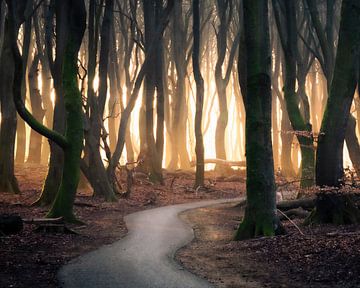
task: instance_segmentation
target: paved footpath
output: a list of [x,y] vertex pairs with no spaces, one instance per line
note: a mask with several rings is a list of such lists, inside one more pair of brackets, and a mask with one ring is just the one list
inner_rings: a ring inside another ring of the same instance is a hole
[[129,232],[123,239],[72,260],[59,271],[59,279],[62,287],[67,288],[181,288],[198,288],[213,287],[210,283],[185,270],[174,260],[174,255],[177,250],[191,241],[194,237],[193,230],[188,225],[178,218],[178,214],[186,210],[217,204],[239,200],[233,199],[226,200],[222,199],[197,202],[163,207],[139,212],[128,215],[125,219]]

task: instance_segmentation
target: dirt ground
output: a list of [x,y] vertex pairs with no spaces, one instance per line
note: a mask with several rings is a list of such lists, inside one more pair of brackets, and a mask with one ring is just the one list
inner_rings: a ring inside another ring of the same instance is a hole
[[245,287],[271,287],[275,288],[282,287],[296,288],[305,287],[344,287],[351,288],[360,287],[360,226],[345,226],[337,227],[330,225],[307,227],[301,226],[301,221],[295,221],[303,235],[288,221],[282,222],[288,231],[287,235],[268,238],[261,238],[239,242],[231,241],[236,229],[241,220],[243,213],[242,209],[234,206],[234,204],[227,204],[188,211],[180,216],[194,227],[196,237],[193,242],[178,251],[177,260],[189,270],[213,283],[218,287],[236,288]]
[[[25,224],[23,232],[9,236],[0,236],[0,288],[14,287],[18,288],[27,287],[48,288],[57,287],[56,273],[62,265],[75,257],[104,245],[111,243],[126,235],[127,231],[123,219],[124,215],[137,211],[162,206],[206,199],[233,198],[243,195],[245,188],[243,174],[239,173],[232,178],[225,182],[214,173],[206,173],[206,182],[208,189],[196,191],[192,189],[194,182],[194,176],[190,174],[171,174],[165,173],[165,185],[153,185],[144,178],[136,178],[130,197],[126,199],[119,198],[116,203],[107,203],[100,199],[92,198],[90,189],[83,189],[79,192],[76,200],[75,211],[78,218],[87,225],[70,227],[79,234],[63,234],[35,232],[36,226]],[[49,207],[32,207],[31,205],[39,195],[47,169],[43,166],[26,165],[16,166],[16,173],[22,193],[18,195],[0,193],[0,214],[17,214],[24,218],[30,219],[42,217],[47,213]],[[126,175],[122,175],[121,179],[126,189]]]

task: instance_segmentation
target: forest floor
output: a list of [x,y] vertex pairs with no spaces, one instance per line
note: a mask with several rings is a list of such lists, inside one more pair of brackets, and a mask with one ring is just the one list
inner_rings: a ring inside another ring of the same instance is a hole
[[242,287],[246,288],[265,287],[272,288],[287,287],[291,288],[310,287],[318,288],[329,287],[342,287],[351,288],[360,287],[360,225],[342,226],[325,225],[308,227],[303,227],[300,220],[293,220],[304,235],[300,233],[294,225],[288,221],[283,222],[288,235],[266,238],[260,238],[239,242],[231,241],[243,216],[243,210],[232,203],[192,210],[181,214],[182,218],[193,226],[195,233],[195,239],[188,245],[178,251],[176,258],[185,268],[215,284],[216,287],[238,288]]
[[[226,204],[188,211],[181,216],[194,227],[196,237],[194,241],[179,251],[176,259],[189,270],[220,287],[360,287],[360,226],[343,226],[337,227],[330,225],[303,227],[300,220],[294,220],[301,230],[303,235],[288,221],[283,222],[288,232],[287,235],[268,238],[260,238],[239,242],[231,240],[242,218],[243,210],[233,205]],[[106,203],[101,199],[92,197],[90,189],[81,189],[76,199],[75,214],[87,225],[70,227],[78,234],[63,234],[35,232],[36,226],[25,224],[24,229],[20,234],[0,237],[0,287],[54,288],[58,285],[56,275],[59,268],[73,258],[106,244],[112,243],[126,235],[127,231],[123,218],[126,214],[156,207],[209,199],[231,198],[243,196],[245,191],[244,172],[225,179],[218,178],[213,171],[205,174],[208,189],[193,191],[194,175],[189,173],[165,174],[165,185],[153,185],[144,178],[136,178],[131,194],[127,199],[121,198],[115,203]],[[47,169],[43,166],[22,165],[15,168],[22,193],[18,195],[0,193],[0,214],[6,213],[17,214],[26,219],[44,217],[49,207],[33,207],[29,205],[38,198]],[[280,185],[284,198],[294,198],[297,190],[296,184],[287,185],[285,181]],[[121,175],[122,182],[126,181],[126,175]]]
[[[228,179],[219,179],[213,171],[212,173],[206,173],[206,183],[208,188],[197,191],[193,190],[194,175],[187,173],[179,173],[175,174],[165,173],[164,185],[153,185],[144,178],[136,178],[130,196],[125,199],[119,197],[119,201],[112,203],[106,203],[101,199],[92,197],[90,189],[80,189],[75,204],[75,212],[78,218],[87,224],[82,226],[69,226],[78,234],[67,234],[35,232],[36,225],[24,224],[24,230],[18,234],[7,236],[0,236],[0,288],[10,287],[23,288],[52,288],[58,285],[56,275],[59,268],[73,258],[104,245],[109,244],[125,236],[127,231],[123,218],[127,214],[142,210],[163,206],[210,199],[234,198],[245,194],[244,172],[239,173]],[[47,170],[45,166],[25,164],[16,166],[16,174],[22,193],[18,195],[0,193],[0,214],[18,214],[23,218],[30,219],[44,217],[49,207],[32,207],[31,204],[38,198]],[[126,175],[119,175],[123,183],[126,189]]]

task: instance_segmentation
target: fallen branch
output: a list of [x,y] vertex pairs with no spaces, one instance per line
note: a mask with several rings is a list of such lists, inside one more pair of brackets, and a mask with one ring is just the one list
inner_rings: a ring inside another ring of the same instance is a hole
[[[228,166],[232,167],[230,166],[246,167],[246,161],[231,161],[220,159],[215,159],[217,158],[213,159],[206,159],[204,160],[204,164],[218,164]],[[191,161],[191,167],[195,167],[196,166],[196,162],[195,161]]]
[[[296,216],[294,217],[299,218],[303,219],[307,217],[310,213],[309,211],[302,209],[304,208],[298,207],[300,208],[291,209],[284,212],[288,217],[291,217]],[[285,220],[285,217],[281,217],[280,215],[280,220]]]
[[285,211],[292,209],[301,207],[302,208],[306,210],[312,210],[314,207],[315,203],[315,199],[313,198],[305,198],[303,199],[292,200],[286,201],[281,201],[277,204],[277,208],[282,210]]
[[89,203],[83,202],[75,202],[74,204],[75,206],[84,207],[95,207],[97,206]]
[[23,222],[27,224],[43,225],[48,224],[64,224],[64,218],[62,217],[58,217],[60,218],[41,218],[27,219],[23,219]]

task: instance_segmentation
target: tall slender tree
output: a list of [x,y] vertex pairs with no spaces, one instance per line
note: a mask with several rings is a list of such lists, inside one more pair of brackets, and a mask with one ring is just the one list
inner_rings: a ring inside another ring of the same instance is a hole
[[[222,0],[216,0],[219,22],[216,34],[217,46],[217,60],[215,68],[215,79],[219,105],[219,116],[217,122],[215,136],[216,158],[226,160],[225,137],[225,133],[228,122],[228,104],[226,91],[231,77],[231,71],[235,58],[240,39],[240,31],[236,31],[235,38],[232,42],[230,48],[230,53],[228,61],[226,63],[227,42],[228,34],[233,15],[233,5],[232,1]],[[220,173],[225,172],[226,168],[222,165],[218,164],[216,168]]]
[[194,76],[196,84],[196,103],[195,126],[195,130],[196,144],[195,148],[196,158],[196,174],[195,183],[194,187],[197,189],[199,187],[204,186],[204,147],[202,129],[203,101],[204,103],[204,81],[201,73],[200,66],[200,24],[200,5],[199,0],[193,0],[193,39],[194,39],[192,60],[193,62],[193,68]]
[[[285,69],[284,97],[289,118],[293,129],[297,134],[297,138],[300,144],[301,154],[301,187],[305,188],[313,185],[314,181],[315,150],[313,145],[312,128],[311,124],[308,122],[311,118],[302,116],[298,103],[298,95],[296,92],[296,83],[298,70],[297,67],[298,63],[296,57],[298,53],[297,34],[297,19],[295,1],[286,1],[272,0],[279,35],[284,53]],[[281,17],[282,12],[285,17]],[[281,11],[283,7],[284,12]]]

